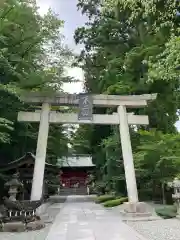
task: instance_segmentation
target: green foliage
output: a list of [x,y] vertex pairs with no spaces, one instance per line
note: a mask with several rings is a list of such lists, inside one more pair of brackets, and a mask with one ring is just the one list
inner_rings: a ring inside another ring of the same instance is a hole
[[166,181],[173,178],[180,170],[180,152],[179,148],[180,138],[180,134],[164,134],[158,131],[140,131],[139,133],[141,137],[140,145],[138,147],[138,151],[134,154],[136,173],[137,171],[137,176],[142,177],[151,177],[151,180],[155,179],[161,181],[161,182]]
[[[170,81],[172,76],[162,73],[165,65],[158,62],[159,60],[172,62],[170,55],[174,56],[174,65],[178,65],[178,56],[179,52],[177,49],[174,55],[169,48],[176,49],[174,44],[169,43],[170,38],[178,33],[178,24],[177,26],[178,17],[176,14],[178,7],[174,0],[169,1],[165,6],[163,1],[151,1],[147,3],[131,0],[129,5],[123,0],[118,2],[111,8],[106,6],[106,0],[104,8],[107,9],[99,14],[94,14],[96,20],[89,22],[88,27],[78,28],[75,35],[77,43],[85,43],[85,49],[80,58],[84,61],[83,67],[87,75],[86,80],[86,87],[90,92],[97,93],[120,94],[127,94],[158,93],[158,99],[146,110],[150,117],[150,126],[166,132],[174,131],[174,123],[177,119],[177,112],[179,101],[179,88],[177,75],[177,71],[171,66],[174,76],[173,81]],[[162,77],[151,80],[152,76],[155,71]],[[90,7],[98,8],[93,2]],[[166,59],[163,59],[162,55],[166,55]],[[162,72],[159,71],[159,66],[161,66]],[[167,73],[169,70],[166,65]],[[88,8],[86,14],[89,14]]]
[[[128,0],[84,1],[79,1],[79,6],[83,14],[86,14],[90,19],[86,25],[76,30],[75,35],[75,40],[77,44],[84,44],[85,47],[77,62],[82,66],[85,73],[85,87],[87,91],[93,94],[106,94],[125,95],[157,93],[157,99],[151,103],[144,109],[128,109],[136,114],[147,114],[149,117],[149,127],[142,126],[130,127],[130,131],[135,162],[138,185],[144,188],[144,185],[148,185],[148,189],[152,191],[152,187],[155,181],[159,184],[171,178],[179,172],[179,159],[180,155],[179,148],[179,135],[174,125],[178,118],[178,110],[180,106],[179,70],[177,68],[180,64],[179,37],[179,17],[177,13],[180,7],[180,1],[168,0],[165,5],[163,0],[156,1]],[[97,174],[99,180],[105,182],[109,190],[120,192],[125,192],[122,186],[125,185],[121,151],[118,130],[114,127],[97,126],[92,128],[92,132],[90,136],[85,131],[81,136],[81,142],[88,140],[92,150],[93,159],[97,167]],[[95,109],[95,113],[112,113],[117,109]]]
[[[72,137],[71,139],[72,145],[73,150],[78,153],[85,154],[87,154],[91,152],[91,148],[90,141],[92,133],[92,127],[88,125],[81,125],[75,132]],[[85,137],[86,134],[86,139]]]
[[103,203],[107,201],[115,199],[115,196],[113,195],[103,195],[98,197],[95,199],[96,204],[97,203]]
[[176,70],[180,63],[180,56],[179,52],[180,48],[180,37],[178,36],[172,36],[168,41],[166,44],[166,48],[165,49],[162,53],[157,55],[154,59],[150,59],[149,64],[149,81],[160,80],[168,81],[172,81],[176,83],[176,85],[179,77],[179,71]]
[[103,205],[103,206],[108,208],[111,207],[115,207],[120,205],[123,204],[123,203],[128,201],[128,198],[126,197],[122,197],[122,198],[111,200],[106,201]]
[[[72,54],[63,43],[63,37],[61,33],[63,25],[63,21],[59,20],[51,10],[45,16],[40,16],[35,0],[5,0],[0,2],[0,81],[0,99],[1,103],[0,110],[0,153],[5,159],[12,160],[21,156],[28,151],[35,152],[36,148],[37,135],[38,131],[38,124],[20,123],[17,122],[17,115],[18,111],[23,111],[32,110],[32,106],[22,103],[19,97],[29,91],[39,91],[49,93],[56,91],[62,91],[62,85],[64,81],[70,81],[74,80],[65,76],[64,68],[71,64]],[[50,132],[48,144],[48,150],[47,154],[49,159],[55,162],[55,156],[63,154],[67,149],[67,136],[64,132],[64,128],[60,125],[50,127]]]
[[165,219],[174,218],[176,217],[177,213],[177,208],[174,206],[167,206],[163,207],[160,207],[155,209],[156,212],[158,216],[159,216]]
[[48,143],[47,149],[48,157],[47,161],[53,164],[56,164],[57,158],[58,156],[59,158],[67,155],[68,149],[68,145],[67,145],[69,137],[68,136],[66,127],[62,125],[58,124],[56,125],[54,125],[50,126],[49,132]]
[[14,130],[13,126],[13,122],[8,120],[4,118],[0,118],[0,130],[1,128],[0,137],[0,141],[4,143],[9,143],[10,141],[10,132]]
[[[62,22],[60,21],[50,12],[44,17],[42,17],[38,14],[36,5],[34,1],[23,1],[15,0],[17,1],[6,0],[3,5],[0,12],[1,18],[1,25],[0,27],[1,31],[0,42],[1,48],[0,61],[0,65],[3,82],[1,80],[1,84],[15,84],[16,88],[23,88],[29,90],[45,87],[50,79],[48,76],[50,69],[49,64],[50,59],[48,59],[49,49],[45,50],[44,45],[53,40],[56,41],[59,27],[62,26]],[[55,67],[52,61],[52,69]]]
[[98,179],[95,183],[94,187],[94,191],[99,195],[105,194],[107,191],[107,181],[99,180]]
[[[152,184],[150,181],[150,185],[148,181],[148,183],[149,187],[147,189],[147,184],[145,184],[146,182],[142,184],[141,183],[140,189],[138,191],[138,195],[140,200],[143,201],[152,201],[153,199],[153,195]],[[138,181],[141,182],[141,181],[138,177]]]
[[101,145],[102,149],[102,150],[105,154],[105,156],[104,167],[103,167],[101,172],[106,176],[107,185],[109,189],[109,190],[117,192],[124,192],[125,194],[123,187],[122,187],[124,184],[124,175],[123,162],[121,157],[121,146],[119,137],[119,133],[116,128],[116,131],[114,131],[114,134],[105,139],[104,138]]

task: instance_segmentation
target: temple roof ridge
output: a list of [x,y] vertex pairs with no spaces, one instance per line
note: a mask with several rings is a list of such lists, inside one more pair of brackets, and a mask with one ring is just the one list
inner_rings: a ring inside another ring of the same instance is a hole
[[95,166],[92,161],[92,156],[87,154],[88,155],[83,154],[85,155],[77,154],[73,154],[68,156],[64,156],[62,157],[57,159],[57,165],[61,167],[93,167]]

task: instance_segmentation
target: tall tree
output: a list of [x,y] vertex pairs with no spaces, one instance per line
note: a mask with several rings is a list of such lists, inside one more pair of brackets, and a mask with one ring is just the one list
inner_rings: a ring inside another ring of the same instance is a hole
[[[0,70],[1,74],[0,79],[0,94],[1,98],[0,115],[1,119],[0,134],[0,138],[1,150],[0,148],[1,159],[7,159],[11,160],[23,154],[27,150],[35,152],[38,128],[38,124],[31,124],[17,123],[17,112],[20,110],[33,110],[32,106],[25,104],[20,101],[19,96],[25,91],[62,91],[62,85],[64,81],[71,80],[64,76],[64,66],[68,66],[68,62],[70,61],[72,54],[63,44],[61,30],[63,26],[63,21],[59,20],[55,14],[50,10],[43,18],[38,12],[38,8],[35,0],[5,0],[1,2],[0,13]],[[52,127],[50,132],[49,145],[51,146],[50,155],[58,153],[51,141],[55,139],[50,137],[56,133],[56,139],[67,139],[63,134],[63,129],[61,125],[60,126]]]
[[[180,62],[179,41],[179,17],[178,13],[180,1],[168,0],[165,5],[163,0],[154,1],[130,0],[85,1],[81,0],[78,5],[82,12],[89,17],[89,21],[84,27],[76,29],[75,38],[77,44],[84,44],[84,48],[78,60],[85,72],[85,87],[88,92],[98,94],[102,93],[106,94],[125,95],[142,94],[157,93],[157,100],[152,103],[144,110],[137,110],[135,114],[140,114],[145,113],[149,115],[150,121],[148,129],[154,128],[163,132],[164,134],[171,133],[178,134],[174,125],[178,118],[179,100],[179,71],[176,69]],[[104,127],[93,127],[94,130],[91,139],[92,152],[96,153],[102,152],[101,143],[105,137],[109,137],[110,133],[113,140],[113,132],[109,129],[106,136]],[[131,130],[133,150],[138,152],[137,147],[140,143],[140,137],[137,131],[138,127],[135,132],[133,128]],[[106,153],[106,160],[102,165],[109,162]],[[104,142],[109,145],[109,140]],[[116,150],[116,144],[114,141],[114,147]],[[85,133],[83,138],[87,139]],[[105,112],[110,111],[107,108]]]

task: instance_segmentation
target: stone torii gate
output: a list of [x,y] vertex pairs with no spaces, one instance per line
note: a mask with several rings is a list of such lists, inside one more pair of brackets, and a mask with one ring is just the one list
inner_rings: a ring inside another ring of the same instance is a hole
[[30,93],[21,99],[25,102],[36,105],[42,105],[41,111],[29,112],[18,112],[18,121],[23,122],[40,122],[39,127],[38,139],[37,143],[36,156],[33,179],[31,195],[31,200],[38,200],[41,198],[43,185],[46,153],[49,128],[49,124],[55,124],[59,123],[66,124],[92,124],[115,125],[119,125],[120,136],[121,142],[124,165],[126,182],[129,202],[129,211],[132,212],[137,210],[138,197],[136,181],[130,137],[128,125],[148,125],[148,116],[142,115],[135,115],[132,113],[127,113],[126,108],[141,108],[146,106],[148,102],[156,99],[156,94],[134,95],[127,96],[109,95],[92,95],[92,104],[98,107],[117,107],[117,112],[112,114],[93,114],[91,120],[78,120],[78,114],[74,113],[59,113],[55,111],[51,111],[51,106],[60,106],[71,105],[78,106],[79,102],[78,95],[70,94],[57,94],[54,96],[47,96],[40,93]]

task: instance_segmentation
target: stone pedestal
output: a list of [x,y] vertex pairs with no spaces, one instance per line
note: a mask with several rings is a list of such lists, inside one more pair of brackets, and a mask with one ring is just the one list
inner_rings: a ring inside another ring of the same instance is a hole
[[132,202],[127,202],[123,204],[120,211],[121,214],[123,219],[121,220],[130,221],[144,221],[153,220],[157,220],[162,219],[156,215],[155,210],[153,213],[152,210],[148,204],[144,202],[130,203]]
[[27,224],[26,228],[28,231],[32,231],[39,230],[45,227],[45,225],[42,221],[38,220],[37,221],[31,222]]
[[20,222],[8,222],[10,223],[5,223],[3,226],[2,231],[5,232],[25,232],[26,230],[26,225],[24,223]]
[[32,222],[27,223],[27,226],[25,223],[18,221],[14,222],[10,222],[1,224],[0,228],[0,232],[21,232],[32,231],[39,230],[45,227],[45,223],[41,220],[37,220],[39,219],[36,220]]
[[127,213],[141,213],[139,214],[143,213],[147,213],[148,211],[148,204],[147,204],[143,202],[131,203],[132,202],[128,202],[124,203],[124,211]]

